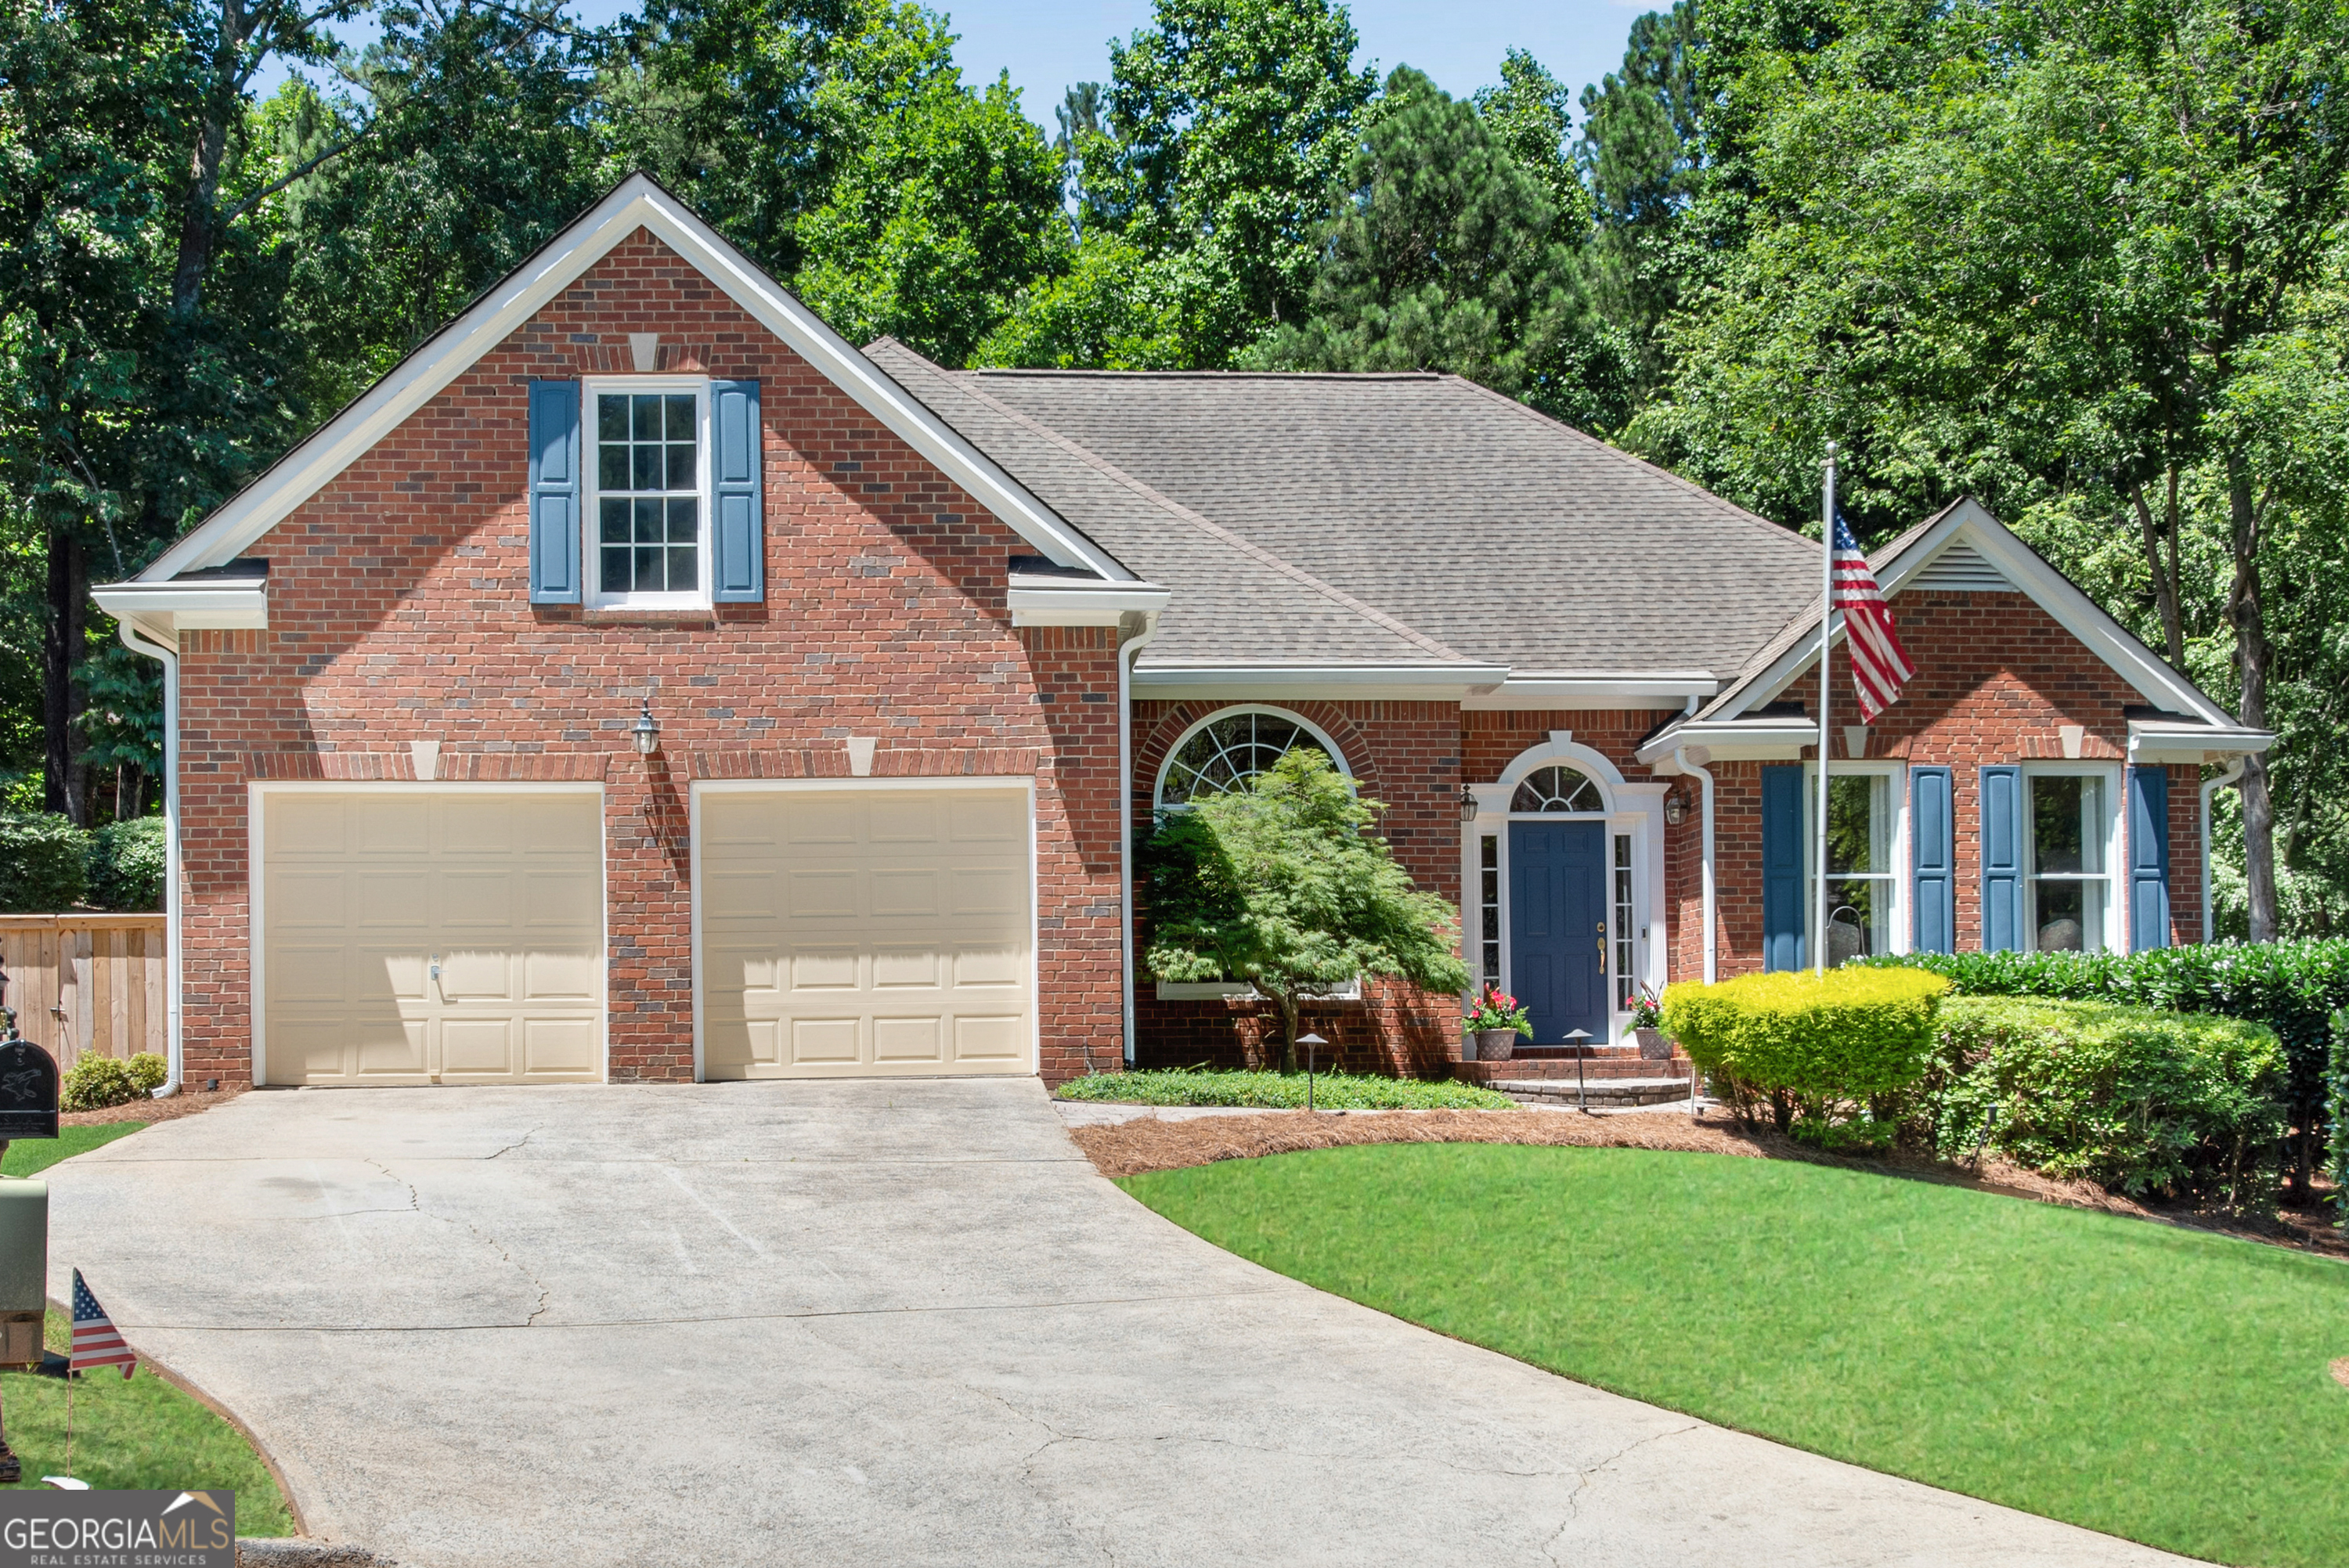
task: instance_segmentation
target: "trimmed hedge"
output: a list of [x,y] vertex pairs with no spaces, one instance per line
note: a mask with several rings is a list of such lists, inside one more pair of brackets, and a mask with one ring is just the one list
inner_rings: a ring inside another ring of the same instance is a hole
[[86,891],[88,835],[61,815],[47,813],[0,813],[0,913],[50,913],[71,909],[82,901]]
[[2085,1179],[2128,1193],[2193,1193],[2242,1207],[2265,1207],[2274,1196],[2269,1153],[2283,1130],[2284,1054],[2271,1030],[2242,1020],[2102,1003],[1997,996],[1958,996],[1942,1003],[1930,1071],[1908,1099],[1903,1130],[1946,1158],[1966,1158],[1985,1145],[2010,1161],[2060,1179]]
[[124,912],[151,912],[162,910],[166,861],[166,842],[163,819],[148,817],[112,824],[90,833],[87,864],[87,898],[98,908]]
[[[1308,1088],[1306,1074],[1205,1069],[1132,1069],[1078,1078],[1059,1086],[1054,1097],[1066,1100],[1133,1103],[1154,1105],[1304,1109]],[[1499,1092],[1456,1081],[1397,1078],[1371,1074],[1322,1073],[1314,1080],[1313,1096],[1316,1108],[1330,1109],[1514,1109],[1516,1103]]]
[[1749,975],[1714,985],[1685,981],[1667,987],[1662,999],[1663,1026],[1747,1120],[1760,1101],[1768,1100],[1777,1124],[1824,1143],[1882,1142],[1890,1131],[1857,1129],[1868,1101],[1912,1084],[1924,1075],[1933,1048],[1936,1007],[1949,983],[1938,976],[1898,970],[1845,968],[1822,975],[1810,972]]
[[90,1052],[82,1054],[64,1074],[60,1083],[59,1108],[69,1112],[98,1109],[138,1100],[142,1092],[130,1062]]
[[2322,1161],[2332,1015],[2349,1006],[2349,939],[2324,939],[2254,944],[2195,944],[2129,954],[2016,953],[1893,955],[1856,961],[1853,965],[1920,969],[1950,978],[1961,994],[2024,995],[2097,1001],[2240,1019],[2263,1025],[2279,1037],[2286,1059],[2282,1097],[2290,1124],[2301,1131],[2285,1158],[2296,1185]]

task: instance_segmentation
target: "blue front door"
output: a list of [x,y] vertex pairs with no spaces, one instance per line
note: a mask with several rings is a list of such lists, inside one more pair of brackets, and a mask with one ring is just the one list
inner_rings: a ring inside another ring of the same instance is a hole
[[1530,1013],[1536,1045],[1556,1045],[1574,1029],[1587,1030],[1591,1045],[1609,1041],[1610,1012],[1606,993],[1605,824],[1587,821],[1514,822],[1508,824],[1512,979],[1515,994]]

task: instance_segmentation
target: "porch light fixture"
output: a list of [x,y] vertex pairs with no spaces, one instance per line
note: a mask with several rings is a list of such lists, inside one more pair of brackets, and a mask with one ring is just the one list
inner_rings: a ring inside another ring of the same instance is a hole
[[630,731],[639,755],[649,758],[659,749],[659,727],[649,709],[648,695],[643,701],[639,715]]
[[1675,826],[1684,823],[1688,816],[1688,803],[1685,792],[1676,789],[1664,797],[1663,812],[1666,823]]
[[1464,823],[1473,822],[1478,814],[1478,803],[1472,787],[1464,781],[1459,793],[1460,820]]

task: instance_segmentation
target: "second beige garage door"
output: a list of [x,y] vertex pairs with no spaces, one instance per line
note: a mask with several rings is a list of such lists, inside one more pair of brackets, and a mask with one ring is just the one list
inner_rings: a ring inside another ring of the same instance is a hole
[[1027,791],[1018,789],[902,789],[881,786],[837,790],[708,789],[699,795],[701,1008],[704,1076],[709,1078],[1020,1074],[1035,1071],[1030,843]]

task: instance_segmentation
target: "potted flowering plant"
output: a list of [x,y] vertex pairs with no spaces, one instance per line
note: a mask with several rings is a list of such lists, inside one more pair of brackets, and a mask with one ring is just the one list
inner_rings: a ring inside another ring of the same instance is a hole
[[1468,1060],[1503,1061],[1510,1059],[1517,1035],[1531,1035],[1529,1013],[1515,997],[1488,984],[1464,1018],[1464,1030],[1471,1040]]
[[1631,1024],[1643,1059],[1670,1059],[1674,1048],[1661,1029],[1661,1000],[1657,991],[1642,984],[1639,989],[1632,1009]]

